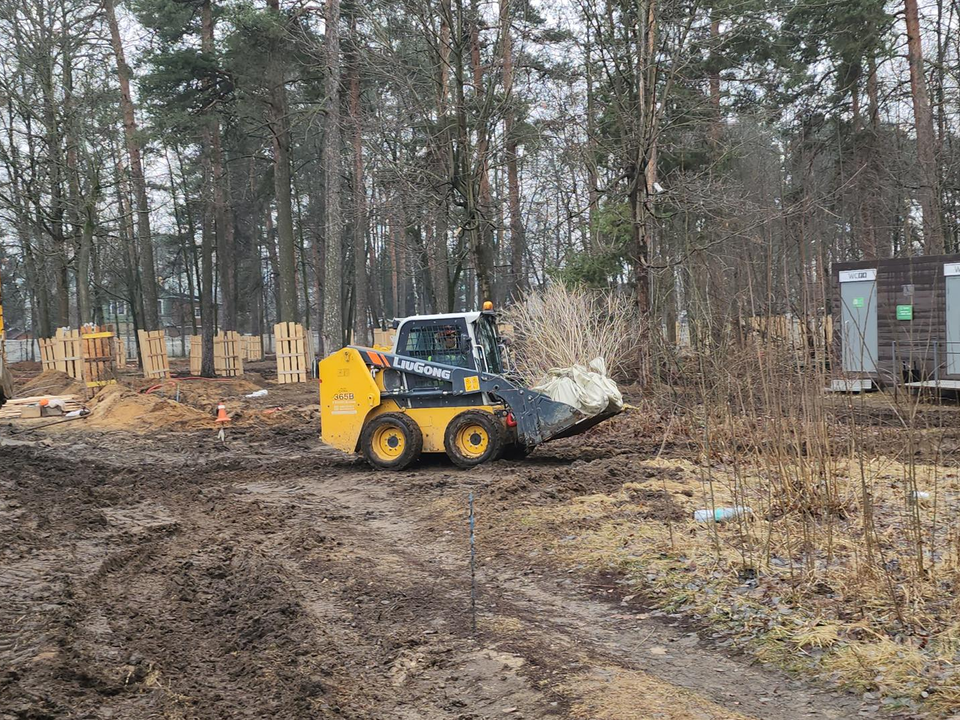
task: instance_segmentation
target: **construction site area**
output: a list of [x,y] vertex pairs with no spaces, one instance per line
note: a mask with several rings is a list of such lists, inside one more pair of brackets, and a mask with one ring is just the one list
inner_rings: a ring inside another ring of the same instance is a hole
[[[957,405],[902,395],[826,395],[824,378],[798,373],[783,379],[782,395],[734,384],[732,379],[790,366],[787,354],[750,353],[720,370],[689,366],[668,392],[622,382],[623,410],[578,434],[474,465],[429,452],[429,429],[424,430],[424,453],[402,469],[386,470],[392,457],[353,455],[330,447],[319,385],[293,331],[274,357],[218,339],[218,378],[199,378],[188,360],[172,361],[142,337],[143,366],[119,366],[102,347],[73,353],[66,338],[40,362],[10,365],[16,397],[0,410],[0,718],[197,718],[231,717],[448,718],[816,718],[948,716],[960,707],[960,685],[954,661],[960,641],[952,589],[960,561],[960,477],[951,458],[960,444]],[[404,363],[388,348],[369,352],[368,367]],[[780,416],[764,416],[759,405],[779,404]],[[91,372],[91,356],[110,370]],[[696,377],[716,379],[709,391]]]

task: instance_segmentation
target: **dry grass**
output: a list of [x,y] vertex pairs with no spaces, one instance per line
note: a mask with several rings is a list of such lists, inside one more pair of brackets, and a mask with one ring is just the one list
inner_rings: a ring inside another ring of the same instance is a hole
[[[771,481],[763,461],[737,465],[719,460],[710,461],[709,478],[703,471],[704,460],[664,459],[624,462],[624,481],[616,490],[576,497],[561,503],[520,505],[486,519],[479,533],[497,532],[506,546],[542,548],[557,564],[586,571],[618,571],[644,589],[663,609],[701,618],[712,630],[737,637],[763,661],[814,673],[847,687],[878,692],[895,705],[954,711],[960,709],[959,675],[953,670],[960,644],[960,627],[953,619],[960,606],[950,589],[957,571],[956,554],[937,554],[934,562],[927,558],[924,573],[918,573],[910,523],[954,525],[960,506],[960,497],[942,486],[957,483],[938,466],[878,457],[868,460],[838,459],[832,464],[834,492],[846,509],[844,517],[784,511],[781,499],[770,492]],[[694,523],[692,512],[711,505],[746,504],[754,509],[753,521],[715,525]],[[644,491],[665,491],[685,513],[685,520],[667,522],[649,518],[651,501]],[[870,490],[876,558],[872,561],[865,555],[860,487],[863,476]],[[912,487],[933,494],[939,486],[938,503],[914,506],[905,497]],[[584,473],[583,467],[569,470],[571,476]]]
[[544,290],[528,294],[522,302],[511,307],[505,314],[505,320],[514,326],[513,358],[518,372],[533,385],[544,379],[551,368],[566,368],[575,365],[585,366],[597,357],[603,358],[609,376],[629,374],[636,367],[636,355],[639,343],[638,316],[629,298],[621,294],[553,284]]
[[[735,346],[720,336],[709,349],[678,361],[673,384],[645,389],[639,412],[601,428],[595,444],[616,449],[615,467],[604,458],[549,472],[546,482],[582,489],[580,498],[503,505],[482,522],[480,533],[496,534],[502,548],[535,547],[565,569],[617,571],[665,609],[696,618],[714,633],[733,638],[763,661],[819,675],[839,685],[876,693],[885,708],[960,713],[960,531],[960,409],[924,402],[903,393],[852,397],[827,396],[822,390],[830,383],[821,354],[813,357],[799,349],[747,338]],[[753,508],[752,519],[720,524],[697,524],[692,511],[735,505]],[[635,443],[667,450],[658,460],[628,452]],[[683,517],[660,518],[664,494]],[[528,488],[540,479],[534,476],[519,486]]]
[[572,709],[573,717],[594,720],[650,720],[654,719],[673,720],[750,720],[749,716],[726,709],[694,693],[658,679],[646,673],[615,668],[596,667],[587,673],[574,678],[562,689],[581,698]]

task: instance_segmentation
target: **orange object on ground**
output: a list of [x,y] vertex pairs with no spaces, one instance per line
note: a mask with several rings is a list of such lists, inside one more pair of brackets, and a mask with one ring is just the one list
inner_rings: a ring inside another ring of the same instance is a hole
[[215,422],[220,423],[226,422],[230,422],[230,418],[226,411],[225,404],[221,402],[218,405],[217,411],[218,409],[217,416]]

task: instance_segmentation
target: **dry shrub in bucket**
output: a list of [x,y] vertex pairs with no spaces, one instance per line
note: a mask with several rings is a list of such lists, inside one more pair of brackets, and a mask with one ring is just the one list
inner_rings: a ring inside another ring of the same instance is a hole
[[529,382],[536,382],[544,378],[551,368],[567,368],[576,365],[586,366],[597,357],[603,358],[610,377],[623,376],[635,362],[640,336],[639,318],[631,298],[620,293],[554,284],[542,290],[532,292],[504,313],[504,321],[513,325],[515,336],[511,345],[513,362],[519,374]]

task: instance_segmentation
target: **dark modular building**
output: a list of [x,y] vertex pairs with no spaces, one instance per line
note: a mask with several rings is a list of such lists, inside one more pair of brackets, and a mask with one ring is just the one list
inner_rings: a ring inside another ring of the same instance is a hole
[[833,265],[834,362],[844,378],[868,380],[884,385],[899,383],[921,383],[931,386],[960,388],[960,255],[939,255],[839,263]]

